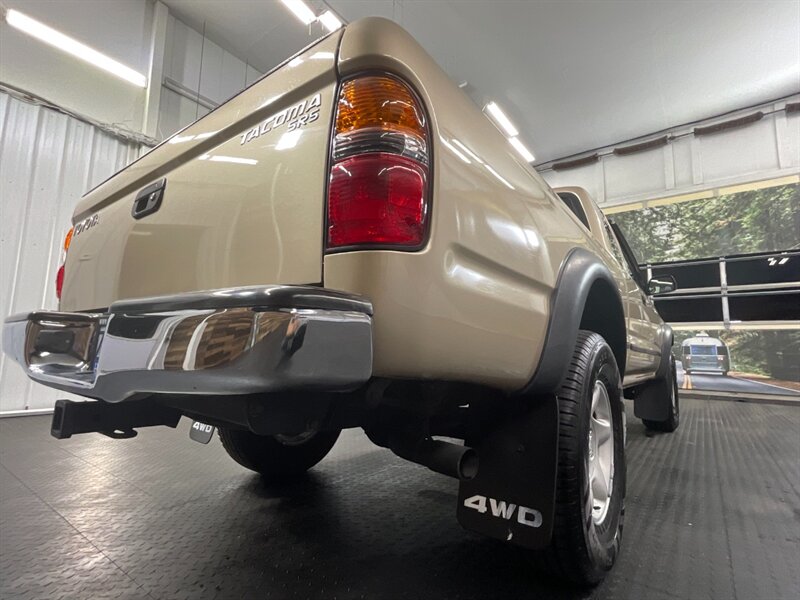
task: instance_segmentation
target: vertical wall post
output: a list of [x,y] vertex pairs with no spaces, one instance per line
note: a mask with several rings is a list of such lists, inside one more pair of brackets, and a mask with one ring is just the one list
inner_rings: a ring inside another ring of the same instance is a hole
[[158,127],[159,109],[161,96],[169,10],[162,2],[156,1],[154,5],[150,49],[150,59],[143,124],[143,134],[159,140]]

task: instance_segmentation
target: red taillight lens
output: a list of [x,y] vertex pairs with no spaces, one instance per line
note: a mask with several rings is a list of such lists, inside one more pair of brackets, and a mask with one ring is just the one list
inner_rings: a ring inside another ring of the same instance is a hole
[[419,249],[424,244],[429,216],[429,140],[426,117],[422,104],[408,85],[391,75],[366,75],[346,81],[340,89],[332,150],[331,167],[328,195],[327,249],[336,251],[365,248]]
[[56,275],[56,295],[59,300],[61,299],[63,286],[64,283],[66,255],[71,244],[74,229],[70,228],[63,242],[63,250],[61,256],[61,263]]
[[328,235],[328,247],[362,246],[372,244],[387,245],[420,246],[425,236],[427,174],[425,168],[412,160],[391,153],[371,153],[346,159],[334,165],[329,188]]
[[56,275],[56,295],[59,300],[61,299],[62,292],[64,280],[65,270],[65,266],[62,264],[59,268]]

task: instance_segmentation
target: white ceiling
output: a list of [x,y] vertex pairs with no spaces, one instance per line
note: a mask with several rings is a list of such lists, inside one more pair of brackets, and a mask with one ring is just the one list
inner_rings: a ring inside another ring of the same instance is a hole
[[[800,0],[593,1],[455,0],[327,0],[327,4],[348,21],[374,14],[394,19],[409,30],[456,82],[468,81],[467,92],[481,105],[491,99],[497,101],[518,127],[539,163],[800,92]],[[277,0],[164,0],[176,15],[201,30],[205,20],[208,37],[264,72],[324,33],[318,23],[306,28]],[[306,0],[320,12],[323,0]]]
[[265,72],[327,33],[318,22],[309,27],[304,26],[279,0],[162,0],[174,15],[198,31],[205,31],[208,38],[260,71]]

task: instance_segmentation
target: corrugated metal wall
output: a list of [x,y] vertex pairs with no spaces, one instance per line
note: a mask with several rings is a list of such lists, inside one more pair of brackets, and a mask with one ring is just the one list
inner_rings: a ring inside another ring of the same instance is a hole
[[[68,229],[75,204],[83,193],[139,156],[144,147],[112,136],[93,126],[53,110],[25,102],[0,91],[0,318],[13,313],[38,308],[52,309],[56,307],[54,279],[60,258],[62,240]],[[31,383],[13,361],[0,355],[0,412],[51,408],[58,397],[67,397],[62,393]]]

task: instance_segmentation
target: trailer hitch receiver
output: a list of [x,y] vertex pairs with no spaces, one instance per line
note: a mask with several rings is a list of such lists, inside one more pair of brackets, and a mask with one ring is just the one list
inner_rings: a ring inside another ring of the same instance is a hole
[[66,439],[75,434],[97,432],[113,438],[131,438],[137,435],[136,428],[164,425],[175,428],[182,414],[177,410],[157,403],[149,399],[114,403],[99,401],[76,402],[71,400],[61,399],[56,402],[51,427],[51,435],[58,439]]

